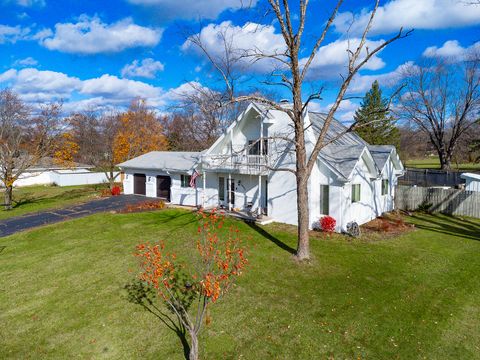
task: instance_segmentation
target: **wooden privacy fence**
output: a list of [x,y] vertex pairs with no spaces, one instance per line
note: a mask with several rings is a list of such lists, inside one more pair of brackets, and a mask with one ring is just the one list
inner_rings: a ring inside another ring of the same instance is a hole
[[421,208],[433,212],[439,212],[451,215],[459,215],[480,218],[480,192],[454,189],[449,189],[403,186],[401,185],[396,188],[395,205],[397,209],[413,211]]

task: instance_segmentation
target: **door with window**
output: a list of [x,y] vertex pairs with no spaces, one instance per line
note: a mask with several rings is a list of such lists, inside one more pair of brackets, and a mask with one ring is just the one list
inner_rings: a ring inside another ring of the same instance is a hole
[[157,176],[157,197],[165,199],[169,202],[171,200],[170,198],[171,178],[168,176]]
[[225,178],[223,177],[219,177],[218,180],[218,195],[219,205],[224,206],[226,205],[225,198]]
[[230,206],[231,204],[231,207],[234,207],[235,203],[235,180],[233,179],[229,179],[231,180],[227,181],[227,193],[228,197],[227,201]]
[[329,185],[320,185],[320,214],[323,215],[329,215]]

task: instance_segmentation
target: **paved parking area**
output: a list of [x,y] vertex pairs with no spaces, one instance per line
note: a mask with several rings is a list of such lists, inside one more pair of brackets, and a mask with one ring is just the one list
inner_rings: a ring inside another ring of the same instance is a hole
[[61,209],[48,210],[41,212],[14,217],[0,221],[0,237],[11,235],[18,232],[41,226],[72,219],[79,218],[96,213],[121,210],[127,205],[147,201],[146,197],[133,195],[121,195],[95,200],[85,203]]

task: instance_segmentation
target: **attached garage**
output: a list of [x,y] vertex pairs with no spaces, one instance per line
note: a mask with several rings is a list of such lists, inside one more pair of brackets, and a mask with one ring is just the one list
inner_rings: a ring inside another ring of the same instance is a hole
[[134,194],[139,195],[146,195],[146,175],[144,174],[135,173],[134,176]]

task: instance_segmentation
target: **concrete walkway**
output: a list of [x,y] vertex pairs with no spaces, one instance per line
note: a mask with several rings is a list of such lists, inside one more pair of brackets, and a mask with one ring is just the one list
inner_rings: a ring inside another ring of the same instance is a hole
[[103,212],[122,210],[126,205],[148,201],[145,197],[133,195],[121,195],[95,200],[85,203],[69,207],[44,211],[10,218],[4,220],[0,220],[0,237],[11,235],[16,233],[22,231],[37,227],[72,219],[79,218],[93,214]]

